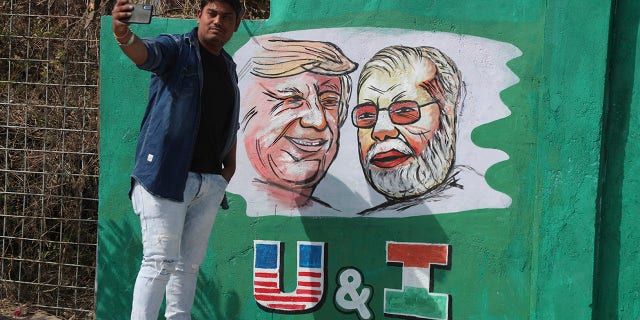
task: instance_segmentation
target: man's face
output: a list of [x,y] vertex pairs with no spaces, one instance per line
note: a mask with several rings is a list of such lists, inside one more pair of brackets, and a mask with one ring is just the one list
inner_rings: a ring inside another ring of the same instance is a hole
[[442,177],[443,173],[430,172],[438,169],[428,163],[429,143],[433,140],[441,125],[441,106],[444,102],[441,97],[433,97],[424,87],[434,84],[435,66],[431,64],[402,73],[398,72],[390,76],[387,72],[374,71],[372,75],[360,85],[358,96],[358,106],[353,109],[353,122],[358,128],[359,155],[362,166],[368,179],[376,189],[391,198],[399,198],[417,195],[423,193]]
[[338,116],[341,103],[341,85],[339,77],[330,77],[307,72],[297,75],[278,78],[255,78],[251,88],[242,99],[245,128],[244,142],[250,161],[262,178],[269,182],[294,190],[313,188],[325,174],[337,154],[339,133]]
[[207,49],[218,51],[229,41],[233,34],[238,29],[240,21],[231,5],[222,1],[215,1],[206,4],[197,14],[198,32],[198,38],[200,42],[204,44]]

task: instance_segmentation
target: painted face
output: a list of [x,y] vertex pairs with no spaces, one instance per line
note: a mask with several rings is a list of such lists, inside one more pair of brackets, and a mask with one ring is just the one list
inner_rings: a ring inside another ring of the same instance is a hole
[[[445,156],[432,154],[441,152],[449,146],[442,146],[442,133],[438,133],[441,127],[441,106],[443,102],[441,96],[433,97],[425,88],[434,84],[435,66],[431,63],[407,72],[397,72],[391,75],[385,72],[375,71],[359,86],[358,105],[352,110],[352,121],[358,128],[359,158],[367,179],[378,191],[391,198],[400,198],[424,193],[437,182],[441,181],[448,169],[438,163],[434,163],[428,158],[448,158]],[[430,142],[437,141],[430,146]]]
[[239,26],[240,21],[231,5],[225,2],[219,1],[215,1],[206,4],[203,9],[198,11],[197,15],[198,31],[198,39],[207,49],[214,50],[214,53],[218,53],[222,48],[230,39]]
[[324,175],[337,154],[339,133],[338,114],[341,102],[341,85],[339,77],[323,76],[307,72],[297,75],[279,78],[256,78],[255,82],[242,100],[244,118],[245,132],[244,144],[251,163],[264,180],[294,190],[313,188]]
[[[432,138],[439,127],[440,103],[436,98],[431,96],[420,84],[425,80],[424,76],[396,74],[390,77],[380,73],[375,73],[362,84],[358,97],[358,107],[354,108],[353,117],[364,118],[372,116],[377,117],[369,128],[358,128],[358,134],[360,157],[374,170],[385,171],[408,165],[426,149],[428,141]],[[368,113],[362,108],[368,108],[373,111],[374,106],[377,110],[377,115]],[[402,144],[406,146],[403,150],[398,150],[397,144]],[[373,153],[369,159],[366,153]],[[404,117],[402,113],[408,114]],[[406,108],[411,108],[408,112]]]

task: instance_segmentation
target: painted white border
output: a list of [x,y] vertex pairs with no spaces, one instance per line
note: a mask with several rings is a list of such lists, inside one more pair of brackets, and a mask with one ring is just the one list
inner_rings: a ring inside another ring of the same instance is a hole
[[[479,37],[449,33],[380,28],[329,28],[286,32],[267,35],[299,40],[309,40],[330,42],[338,46],[347,57],[359,64],[358,69],[351,74],[353,90],[349,105],[349,112],[356,103],[356,91],[357,81],[363,65],[379,50],[391,45],[418,46],[431,46],[440,49],[454,61],[461,72],[466,87],[463,106],[458,112],[457,124],[456,165],[474,169],[464,171],[458,176],[465,190],[449,189],[439,201],[429,201],[402,211],[389,210],[373,213],[368,217],[401,217],[456,212],[486,208],[505,208],[510,206],[511,198],[505,194],[492,189],[483,177],[489,167],[510,157],[501,150],[477,147],[471,140],[471,133],[475,127],[509,116],[510,111],[500,98],[500,92],[518,82],[519,78],[506,66],[507,62],[522,55],[521,51],[511,44]],[[313,195],[331,204],[337,211],[315,205],[302,208],[278,208],[261,192],[252,189],[251,182],[255,174],[247,158],[242,144],[238,142],[238,161],[236,174],[227,191],[242,195],[247,202],[247,216],[283,215],[288,216],[314,216],[357,217],[355,213],[381,203],[386,200],[367,184],[358,160],[356,130],[348,119],[341,129],[340,147],[337,157],[325,177],[316,188]],[[252,38],[235,53],[234,58],[237,63],[241,89],[246,86],[246,66],[263,36]]]

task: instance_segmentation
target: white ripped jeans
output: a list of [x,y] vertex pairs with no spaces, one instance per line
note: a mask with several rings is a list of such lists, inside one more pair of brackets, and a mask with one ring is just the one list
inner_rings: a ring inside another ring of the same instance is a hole
[[165,318],[170,319],[191,319],[190,313],[194,299],[199,268],[206,255],[210,233],[228,182],[220,175],[189,172],[184,192],[184,202],[178,202],[154,196],[136,182],[132,194],[133,207],[141,222],[143,251],[143,258],[134,288],[131,320],[156,320],[166,291],[166,305]]

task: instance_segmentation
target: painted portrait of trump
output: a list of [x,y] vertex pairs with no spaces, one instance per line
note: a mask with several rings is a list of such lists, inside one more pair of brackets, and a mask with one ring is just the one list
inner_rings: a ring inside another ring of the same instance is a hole
[[242,95],[241,114],[242,145],[253,168],[257,174],[253,179],[253,185],[263,190],[273,202],[285,207],[301,207],[315,203],[330,207],[329,203],[312,196],[314,189],[326,174],[339,149],[340,128],[348,116],[347,105],[351,91],[351,80],[348,74],[355,70],[357,65],[346,57],[337,46],[326,42],[297,40],[274,37],[260,38],[260,48],[250,59],[248,74],[242,79],[250,84]]

